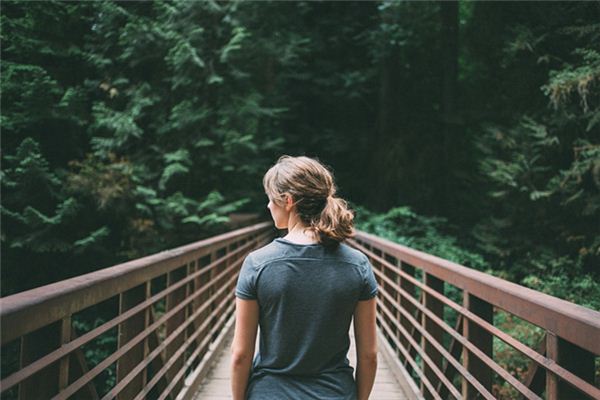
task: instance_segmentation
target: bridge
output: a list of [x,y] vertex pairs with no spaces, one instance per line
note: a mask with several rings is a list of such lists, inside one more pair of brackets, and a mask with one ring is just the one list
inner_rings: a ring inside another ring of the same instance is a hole
[[[241,263],[249,252],[270,242],[277,232],[271,222],[262,222],[220,235],[87,274],[12,295],[0,299],[1,344],[3,361],[0,394],[3,399],[230,399],[228,375],[229,350],[234,324],[234,288]],[[379,364],[372,399],[493,399],[497,398],[562,400],[567,399],[599,399],[600,313],[358,230],[348,244],[362,251],[370,258],[379,286],[377,313]],[[497,320],[508,318],[528,324],[540,338],[532,345],[502,329]],[[521,375],[508,370],[493,351],[498,346],[522,360],[526,372]],[[92,327],[81,322],[95,318],[99,322]],[[355,366],[355,355],[352,347],[347,357]]]

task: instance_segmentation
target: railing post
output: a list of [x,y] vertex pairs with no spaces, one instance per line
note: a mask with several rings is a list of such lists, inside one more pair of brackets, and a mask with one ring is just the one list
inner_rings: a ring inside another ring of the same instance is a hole
[[[195,304],[194,308],[197,309],[206,303],[210,297],[212,290],[211,280],[212,274],[212,270],[206,270],[206,267],[208,265],[214,260],[213,253],[211,253],[197,260],[197,269],[205,270],[204,272],[195,279],[195,290],[197,291],[205,287],[208,287],[201,295],[196,298],[194,302]],[[204,322],[210,314],[211,308],[209,305],[204,311],[199,314],[194,323],[194,330]],[[199,334],[196,340],[198,346],[204,338],[204,334]],[[202,359],[206,351],[205,348],[198,353],[197,359]],[[207,326],[204,330],[207,330],[211,327]],[[196,365],[196,362],[194,362],[194,369]]]
[[[229,247],[229,252],[234,251],[239,248],[242,244],[238,242],[233,242]],[[226,298],[231,295],[229,293],[235,290],[235,284],[236,286],[235,280],[230,284],[231,288],[231,291],[226,291],[224,294],[224,298]],[[234,276],[238,274],[238,271],[234,269],[230,272],[229,273],[226,279],[228,281]],[[228,266],[235,263],[239,260],[240,256],[239,254],[232,258],[228,264]],[[234,300],[232,301],[235,301],[235,297]]]
[[[61,337],[61,329],[63,325],[61,319],[44,327],[21,337],[20,364],[20,369],[28,365],[32,362],[54,350],[60,345]],[[18,396],[19,400],[36,400],[50,397],[58,392],[59,378],[59,365],[55,363],[29,378],[19,384],[19,392]]]
[[[144,343],[139,343],[119,358],[117,362],[116,374],[118,383],[129,374],[143,359],[144,355]],[[139,313],[122,322],[118,327],[118,348],[122,347],[133,338],[145,329],[145,313]],[[119,314],[122,314],[145,300],[147,291],[146,284],[142,284],[124,292],[119,295]],[[143,388],[143,374],[138,374],[117,396],[118,400],[131,399]]]
[[[166,306],[165,313],[174,308],[185,299],[186,290],[185,285],[167,295]],[[185,307],[169,318],[166,322],[166,338],[185,322]],[[169,363],[171,356],[184,344],[184,336],[182,331],[166,348],[166,352],[165,363]],[[167,274],[167,287],[171,286],[180,280],[185,278],[187,271],[187,264],[172,271]],[[179,371],[183,366],[184,361],[182,353],[171,366],[168,371]],[[180,380],[171,391],[178,394],[184,382]],[[166,375],[169,382],[174,374],[169,372]]]
[[[223,255],[227,257],[225,261],[222,263],[222,267],[219,272],[225,271],[234,261],[229,256],[233,249],[234,243],[230,243],[225,246],[225,251]],[[230,294],[229,290],[224,290],[218,297],[216,300],[216,305],[217,307],[222,304]],[[213,341],[216,340],[220,333],[221,332],[217,331],[213,333]],[[228,281],[230,274],[228,274],[221,280],[222,284]],[[220,315],[215,316],[215,323],[219,321]],[[222,287],[218,287],[217,290],[221,288]]]
[[[386,266],[382,265],[383,270],[386,277],[397,285],[399,284],[399,275],[395,271],[391,269]],[[399,294],[397,290],[391,285],[384,281],[383,284],[385,292],[389,294],[395,301],[399,303]],[[392,313],[393,317],[396,321],[399,320],[399,312],[396,305],[392,303],[384,297],[382,299],[385,305]],[[392,331],[396,337],[399,337],[400,335],[394,321],[389,321],[388,323]],[[389,263],[395,265],[397,260],[393,257],[388,254],[384,253],[384,259]],[[384,315],[384,319],[390,319]]]
[[[463,325],[463,336],[485,354],[491,358],[493,353],[493,338],[491,334],[477,324],[465,318]],[[463,346],[463,364],[469,373],[489,391],[492,392],[492,370],[482,361],[477,357],[469,352],[467,348]],[[465,291],[463,293],[463,306],[472,312],[491,324],[493,324],[493,306],[489,303]],[[477,390],[470,385],[464,378],[462,384],[462,392],[464,399],[468,400],[477,398]]]
[[[152,323],[152,305],[151,305],[145,309],[144,316],[144,330],[148,329],[148,328]],[[144,344],[143,356],[144,360],[150,353],[150,339],[151,335],[144,337],[143,346]],[[148,299],[152,296],[152,288],[151,279],[145,283],[144,287],[145,293],[145,298]],[[149,373],[148,368],[144,368],[142,379],[143,385],[146,385],[148,381],[148,375]]]
[[[558,393],[558,381],[557,376],[553,373],[547,370],[546,375],[546,400],[559,400]],[[547,331],[546,334],[546,356],[553,360],[558,361],[558,340],[556,336],[553,332]]]
[[[186,291],[185,298],[187,299],[195,293],[196,287],[196,283],[197,279],[195,278],[190,281],[186,286]],[[188,321],[191,317],[195,311],[196,301],[191,301],[186,308],[185,320]],[[187,264],[187,276],[189,276],[197,271],[197,260],[194,260]],[[188,361],[190,355],[196,349],[195,341],[190,344],[184,353],[184,361]],[[195,330],[195,326],[194,321],[188,325],[185,331],[185,341],[193,334]]]
[[[421,323],[425,331],[430,334],[435,341],[441,344],[443,343],[443,329],[422,312],[421,317]],[[434,314],[438,317],[443,320],[443,303],[427,292],[423,292],[423,305]],[[432,361],[441,371],[443,359],[441,355],[429,341],[422,337],[421,346]],[[444,282],[432,275],[424,273],[424,284],[437,292],[444,293]],[[429,382],[436,382],[439,378],[433,369],[423,361],[424,374]],[[425,394],[425,398],[432,398],[432,396],[427,390],[421,381],[421,391]]]
[[[69,371],[70,355],[65,357],[60,360],[59,373],[59,391],[63,389],[68,386],[69,380]],[[61,319],[61,331],[60,333],[61,337],[60,344],[61,346],[67,343],[71,340],[71,315]]]
[[[546,353],[547,357],[555,361],[564,368],[593,385],[595,377],[595,355],[555,335],[553,332],[546,331]],[[550,371],[546,371],[546,400],[574,399],[586,399],[589,398],[566,383],[559,380],[557,376]]]
[[[209,283],[210,285],[210,294],[211,298],[220,288],[216,287],[215,277],[219,275],[223,268],[223,261],[221,261],[211,270]],[[218,299],[214,298],[211,302],[210,308],[211,322],[209,323],[208,332],[216,325],[218,319],[217,316],[213,315],[214,310],[218,307]],[[222,257],[224,253],[223,249],[219,249],[211,254],[211,261],[213,262]],[[211,343],[215,336],[213,334],[213,338],[210,341]]]
[[[411,316],[415,317],[416,316],[415,312],[416,308],[402,293],[400,301],[401,307],[407,311]],[[407,279],[401,278],[400,285],[403,290],[410,296],[415,297],[415,285]],[[407,318],[401,318],[400,322],[407,332],[413,332],[413,336],[417,342],[420,340],[420,336],[417,331],[411,324]],[[401,270],[407,275],[414,277],[415,275],[415,268],[405,262],[401,262],[400,265]],[[402,336],[400,340],[405,349],[411,349],[410,354],[413,359],[416,357],[416,351],[409,344],[408,340]],[[406,359],[402,361],[409,374],[412,373],[412,368]]]

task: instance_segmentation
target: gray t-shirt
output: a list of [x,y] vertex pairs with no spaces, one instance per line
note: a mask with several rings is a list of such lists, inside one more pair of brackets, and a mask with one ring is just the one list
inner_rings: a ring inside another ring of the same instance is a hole
[[369,260],[365,254],[343,243],[334,248],[328,248],[320,244],[297,244],[282,238],[276,238],[271,243],[250,253],[243,262],[235,291],[236,296],[243,299],[258,299],[259,311],[260,342],[259,351],[254,358],[247,393],[247,400],[293,399],[356,400],[356,387],[352,368],[347,357],[350,343],[349,328],[357,301],[373,298],[377,293],[377,284]]

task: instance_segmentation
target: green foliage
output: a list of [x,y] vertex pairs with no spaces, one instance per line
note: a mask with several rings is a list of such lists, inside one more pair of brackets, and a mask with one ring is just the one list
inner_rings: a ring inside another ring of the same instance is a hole
[[189,167],[191,163],[189,151],[185,149],[180,149],[170,153],[166,153],[164,157],[166,164],[166,166],[161,176],[159,183],[159,188],[164,191],[166,183],[170,180],[173,175],[180,174],[184,174],[189,172]]
[[[3,91],[2,95],[4,103],[2,118],[2,127],[9,132],[17,131],[30,125],[36,120],[43,120],[48,118],[57,117],[60,111],[58,107],[62,99],[63,91],[56,80],[51,77],[48,72],[39,66],[34,65],[20,64],[8,61],[3,61],[1,67],[0,81]],[[47,107],[50,103],[54,107]]]
[[[577,48],[572,51],[572,55],[578,58],[575,65],[568,63],[560,70],[551,70],[548,83],[542,86],[542,90],[550,99],[554,108],[557,109],[564,106],[570,102],[572,93],[576,93],[580,99],[580,103],[583,113],[587,113],[591,111],[590,123],[586,126],[586,131],[590,131],[598,122],[600,107],[596,106],[595,110],[590,110],[590,101],[596,100],[594,90],[598,90],[594,87],[600,83],[600,53],[598,49],[582,48]],[[596,38],[600,29],[596,28]]]
[[[261,175],[288,144],[289,153],[317,154],[337,166],[337,178],[352,196],[375,204],[378,197],[388,204],[410,204],[413,211],[393,207],[378,229],[402,242],[477,268],[484,268],[480,257],[464,253],[458,243],[476,242],[477,248],[495,267],[494,273],[555,293],[570,293],[569,281],[582,291],[593,290],[600,251],[596,224],[600,206],[600,150],[597,133],[599,120],[600,30],[593,19],[594,7],[584,3],[560,3],[535,7],[525,4],[460,3],[458,12],[459,44],[457,59],[463,106],[456,117],[465,151],[477,150],[457,162],[455,171],[441,171],[438,158],[446,143],[433,133],[440,131],[440,62],[443,58],[438,3],[385,2],[345,4],[300,2],[286,3],[156,1],[144,3],[110,2],[74,3],[51,1],[43,3],[10,1],[2,9],[3,42],[1,67],[3,151],[3,239],[7,253],[7,270],[29,251],[39,254],[46,269],[65,268],[64,260],[41,257],[53,253],[77,254],[71,262],[92,269],[190,241],[218,231],[230,212],[262,206]],[[443,181],[457,182],[446,189],[463,200],[456,211],[438,201]],[[376,195],[362,196],[372,179]],[[377,192],[383,187],[392,188],[386,197]],[[419,214],[446,216],[440,219],[422,218]],[[549,274],[556,279],[535,280],[541,274]],[[453,239],[468,230],[473,236]],[[404,220],[422,223],[404,226]]]
[[[94,122],[90,127],[91,132],[98,135],[91,138],[90,143],[96,154],[106,156],[109,151],[117,151],[123,149],[127,143],[133,142],[143,134],[143,130],[135,123],[136,114],[130,108],[123,111],[112,110],[103,103],[98,103],[93,106],[92,111]],[[134,108],[139,111],[139,106]]]
[[73,160],[69,163],[70,168],[69,172],[66,176],[66,184],[65,189],[71,194],[81,197],[88,197],[89,201],[95,202],[98,210],[106,210],[110,207],[114,208],[121,207],[127,207],[127,203],[132,198],[133,182],[133,167],[127,159],[123,158],[117,159],[114,153],[108,153],[106,162],[90,152],[83,161]]
[[[487,195],[482,211],[486,214],[471,230],[479,248],[506,278],[562,298],[600,310],[600,275],[597,266],[600,261],[600,233],[597,228],[600,217],[600,144],[596,126],[600,111],[599,92],[600,62],[598,42],[600,27],[596,24],[569,25],[576,15],[584,22],[588,6],[582,3],[552,7],[547,23],[555,25],[551,31],[544,25],[532,25],[528,20],[514,25],[505,41],[503,62],[506,68],[544,70],[546,79],[538,81],[542,101],[530,103],[540,105],[497,123],[486,123],[476,142],[481,176]],[[531,9],[531,15],[537,16],[538,11]],[[561,14],[570,15],[572,19],[566,19]],[[556,46],[557,42],[570,44]]]
[[351,203],[356,215],[355,223],[357,228],[378,236],[415,249],[476,269],[484,269],[486,265],[482,256],[460,245],[457,237],[449,233],[449,225],[446,218],[418,215],[407,206],[397,207],[380,214],[368,210],[362,206]]
[[[32,252],[41,253],[54,251],[59,252],[67,252],[72,250],[72,244],[61,235],[61,229],[77,216],[78,205],[74,198],[63,198],[59,191],[60,179],[49,170],[48,162],[40,152],[39,144],[31,138],[26,138],[18,147],[15,155],[5,155],[5,167],[2,178],[2,183],[4,190],[9,190],[8,194],[4,196],[0,209],[4,218],[2,229],[2,241],[11,248],[25,249]],[[52,199],[55,206],[54,211],[50,208],[48,203],[44,201],[47,197]]]
[[600,310],[600,282],[593,272],[587,272],[582,264],[584,257],[580,256],[576,259],[565,255],[559,256],[555,250],[548,248],[544,248],[533,254],[529,254],[516,268],[527,272],[521,283],[531,288],[575,303],[596,310]]
[[102,227],[97,230],[93,232],[91,232],[88,236],[78,240],[73,244],[78,248],[74,251],[80,252],[87,247],[91,245],[95,244],[99,242],[101,238],[104,238],[108,236],[110,232],[109,228],[105,227]]
[[[288,108],[268,106],[263,86],[256,83],[250,70],[257,67],[256,56],[267,44],[253,42],[253,32],[238,19],[239,3],[189,2],[117,3],[113,2],[73,3],[54,1],[44,3],[8,2],[2,11],[3,39],[1,75],[3,110],[1,118],[4,140],[2,183],[4,190],[2,216],[3,276],[15,276],[2,292],[23,290],[76,272],[80,273],[190,242],[223,230],[229,214],[248,206],[252,197],[258,198],[260,175],[285,141],[273,125]],[[40,254],[29,268],[48,271],[24,282],[16,278],[17,260],[30,252]],[[68,261],[53,254],[68,254],[73,257]]]

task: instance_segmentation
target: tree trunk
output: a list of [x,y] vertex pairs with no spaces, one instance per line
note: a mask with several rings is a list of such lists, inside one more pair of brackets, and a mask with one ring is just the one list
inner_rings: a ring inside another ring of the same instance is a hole
[[457,115],[458,89],[457,81],[458,77],[458,9],[459,3],[455,1],[440,1],[440,12],[442,27],[440,31],[442,48],[441,61],[442,70],[441,105],[442,136],[440,145],[441,149],[441,155],[439,175],[439,198],[438,211],[445,213],[454,209],[452,189],[455,185],[453,178],[457,164],[453,160],[460,155],[456,152],[461,150],[456,145],[458,141],[458,124],[459,120]]

